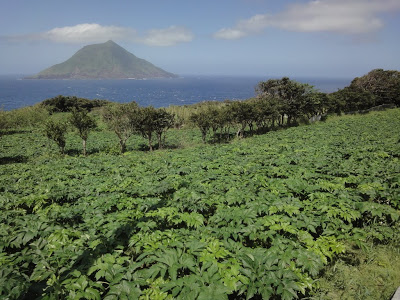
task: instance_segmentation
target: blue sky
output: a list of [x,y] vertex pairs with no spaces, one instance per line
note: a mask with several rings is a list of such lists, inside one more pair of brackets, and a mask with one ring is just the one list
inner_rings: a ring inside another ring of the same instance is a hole
[[350,78],[362,75],[375,68],[400,70],[400,0],[300,0],[294,1],[280,0],[204,0],[200,1],[180,0],[113,1],[75,0],[64,1],[50,0],[3,0],[0,12],[0,74],[34,74],[54,64],[63,62],[85,45],[113,40],[138,57],[143,58],[168,71],[179,74],[217,75],[276,76]]

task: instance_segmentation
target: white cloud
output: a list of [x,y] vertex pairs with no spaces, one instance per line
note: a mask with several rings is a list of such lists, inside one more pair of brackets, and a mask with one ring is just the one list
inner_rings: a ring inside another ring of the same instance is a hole
[[299,32],[329,32],[354,35],[366,34],[374,32],[382,28],[384,24],[380,16],[383,13],[391,12],[400,10],[400,0],[317,0],[304,3],[291,4],[283,11],[273,15],[269,14],[257,15],[245,20],[240,21],[233,28],[223,28],[214,34],[214,38],[225,39],[236,39],[261,32],[265,29],[270,27]]
[[233,28],[224,28],[215,33],[214,36],[215,38],[224,39],[238,39],[247,36],[247,35],[257,33],[263,30],[264,28],[269,26],[269,15],[255,15],[249,19],[238,22],[237,26]]
[[183,27],[173,26],[163,29],[153,29],[148,31],[146,35],[140,37],[135,29],[126,27],[110,26],[105,26],[93,23],[91,24],[84,23],[86,24],[79,24],[74,26],[58,27],[45,32],[22,35],[8,36],[2,36],[1,39],[13,42],[33,41],[46,40],[58,43],[80,43],[78,44],[89,43],[104,42],[108,40],[121,41],[128,41],[145,44],[152,46],[172,46],[184,42],[190,42],[194,37],[191,31]]
[[214,34],[214,37],[218,39],[229,39],[233,40],[234,39],[238,39],[246,36],[247,34],[246,32],[237,28],[223,28]]
[[55,28],[39,35],[42,39],[49,40],[54,42],[69,43],[76,43],[103,42],[111,39],[116,40],[126,40],[132,39],[136,34],[135,29],[113,26],[104,26],[97,24],[78,24],[78,25],[67,27]]
[[183,27],[171,26],[165,29],[157,29],[149,30],[146,36],[137,40],[138,41],[151,46],[171,46],[179,43],[192,41],[194,37],[193,33],[189,30]]

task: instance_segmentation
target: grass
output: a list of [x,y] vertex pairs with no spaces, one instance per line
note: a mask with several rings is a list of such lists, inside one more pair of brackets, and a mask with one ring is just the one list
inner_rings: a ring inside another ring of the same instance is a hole
[[394,245],[377,245],[371,244],[366,249],[358,249],[352,248],[348,250],[346,254],[338,259],[334,264],[327,268],[323,276],[318,282],[319,288],[310,299],[323,299],[342,300],[349,299],[362,300],[391,299],[396,290],[400,285],[400,249]]

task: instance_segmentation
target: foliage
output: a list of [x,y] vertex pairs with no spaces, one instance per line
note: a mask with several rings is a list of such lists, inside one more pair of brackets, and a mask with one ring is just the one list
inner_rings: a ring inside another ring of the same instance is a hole
[[3,132],[4,131],[9,128],[9,125],[7,112],[0,110],[0,137],[2,136]]
[[329,95],[328,98],[330,100],[329,111],[337,113],[346,112],[356,113],[357,112],[367,112],[375,106],[399,106],[400,102],[400,72],[391,70],[386,71],[382,69],[376,69],[371,71],[367,74],[361,77],[353,79],[350,85]]
[[48,117],[48,112],[44,109],[37,105],[33,105],[35,106],[25,107],[10,111],[4,111],[0,110],[0,121],[1,129],[5,130],[10,129],[20,129],[34,127],[38,125],[43,123]]
[[104,108],[102,112],[103,119],[109,128],[110,129],[115,132],[119,140],[120,148],[120,152],[123,153],[126,151],[126,143],[129,137],[134,134],[139,125],[138,121],[139,112],[139,108],[136,102],[133,102],[125,104],[118,104],[110,105]]
[[43,101],[39,104],[46,109],[51,113],[64,112],[70,112],[74,109],[79,110],[86,110],[90,111],[95,108],[104,106],[110,104],[110,102],[106,100],[99,100],[97,99],[91,100],[83,98],[78,98],[74,96],[67,96],[59,95],[57,96]]
[[390,247],[379,245],[378,246],[368,243],[364,249],[359,249],[349,246],[348,255],[344,257],[340,257],[333,265],[329,266],[320,280],[317,288],[310,299],[330,299],[334,300],[345,299],[391,299],[395,291],[399,285],[399,278],[400,262],[399,249],[394,245]]
[[141,133],[143,137],[147,138],[150,151],[153,151],[152,140],[153,135],[157,129],[159,124],[157,124],[159,116],[160,116],[158,111],[152,106],[148,106],[150,107],[145,107],[140,109],[138,113],[137,126],[137,131]]
[[74,126],[77,130],[79,135],[83,142],[83,155],[86,156],[86,144],[90,131],[96,128],[96,123],[93,117],[90,116],[87,111],[83,110],[81,110],[73,109],[69,121],[73,127]]
[[[157,136],[158,140],[159,149],[162,149],[164,145],[165,134],[167,130],[173,126],[175,121],[175,116],[164,109],[162,108],[161,108],[156,110],[156,113],[154,119],[153,117],[154,126],[154,130]],[[164,140],[163,137],[163,133],[164,135]]]
[[[363,249],[369,245],[398,245],[400,208],[399,157],[400,111],[395,109],[383,112],[329,119],[323,123],[277,131],[217,146],[200,145],[192,148],[159,151],[145,155],[140,151],[132,151],[120,156],[109,155],[101,150],[88,157],[68,156],[51,159],[34,151],[43,147],[43,135],[28,139],[28,132],[2,137],[1,153],[19,150],[35,155],[23,162],[7,162],[0,165],[0,297],[12,299],[58,299],[63,298],[86,299],[270,299],[291,299],[314,296],[313,291],[325,293],[319,279],[336,263],[349,260],[353,254],[348,245]],[[94,132],[96,142],[107,144],[113,135],[108,131]],[[19,144],[18,150],[6,145]]]
[[207,112],[198,112],[200,113],[195,113],[191,115],[190,120],[199,128],[201,132],[202,138],[203,143],[205,143],[207,134],[210,129],[211,125],[210,121],[209,121]]
[[354,87],[350,86],[351,87],[346,87],[336,92],[331,94],[330,96],[334,103],[334,111],[339,112],[343,111],[346,112],[355,112],[367,109],[371,107],[375,106],[376,102],[375,96],[367,90],[362,89],[358,87]]
[[47,137],[48,139],[53,140],[57,144],[60,149],[61,154],[64,154],[64,152],[66,141],[66,137],[65,137],[67,129],[67,124],[59,121],[55,121],[50,119],[44,123],[44,133]]
[[376,105],[389,104],[394,104],[398,106],[400,105],[400,71],[390,70],[376,69],[371,71],[367,74],[361,77],[354,79],[351,83],[350,88],[360,89],[364,91],[372,94],[376,99]]
[[260,98],[275,99],[279,100],[281,117],[283,120],[284,115],[287,116],[288,124],[296,123],[299,118],[304,115],[309,115],[309,117],[321,110],[321,104],[318,100],[318,94],[311,85],[301,83],[291,80],[287,77],[284,77],[280,79],[271,79],[265,82],[261,82],[257,85],[256,90],[257,96]]

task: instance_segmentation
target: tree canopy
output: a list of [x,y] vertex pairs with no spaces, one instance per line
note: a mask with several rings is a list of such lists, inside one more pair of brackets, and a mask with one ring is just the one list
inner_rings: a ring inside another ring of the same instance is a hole
[[390,104],[400,105],[400,72],[395,70],[390,70],[376,69],[371,71],[367,74],[361,77],[358,77],[353,80],[350,85],[350,88],[358,89],[369,92],[375,96],[375,105]]
[[83,110],[81,110],[73,109],[69,121],[77,130],[79,135],[81,138],[83,142],[83,155],[86,156],[86,144],[90,131],[97,127],[96,123],[93,117],[89,115],[87,111]]

